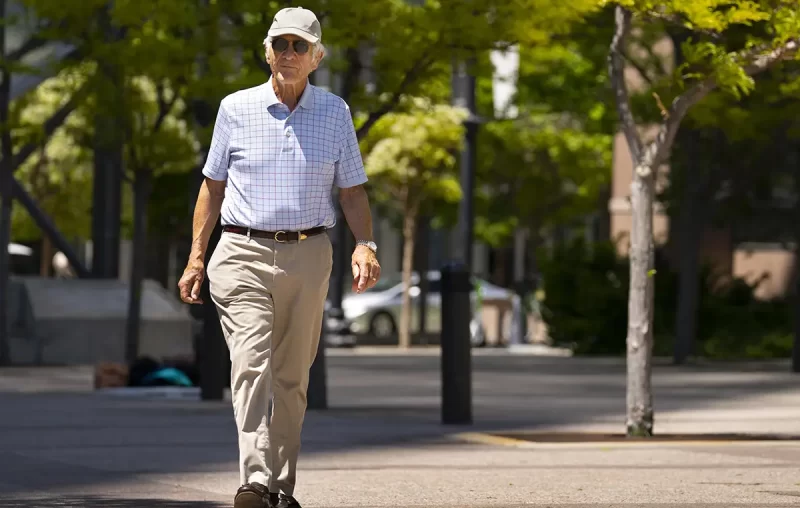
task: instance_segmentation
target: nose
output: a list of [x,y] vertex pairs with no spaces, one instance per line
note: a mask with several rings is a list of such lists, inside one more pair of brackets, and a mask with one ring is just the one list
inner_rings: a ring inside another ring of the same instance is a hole
[[286,49],[282,52],[282,56],[283,58],[292,59],[297,56],[296,51],[295,53],[293,42],[291,42]]

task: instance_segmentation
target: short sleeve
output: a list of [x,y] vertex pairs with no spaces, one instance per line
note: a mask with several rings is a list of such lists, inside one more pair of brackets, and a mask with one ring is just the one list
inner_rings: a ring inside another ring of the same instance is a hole
[[341,109],[341,116],[337,132],[338,154],[338,159],[336,166],[334,184],[340,188],[345,188],[352,187],[366,183],[368,179],[365,170],[356,134],[349,107],[345,103],[345,107]]
[[226,180],[229,163],[230,145],[232,126],[223,101],[220,106],[217,116],[207,159],[202,171],[203,175],[213,180],[222,181]]

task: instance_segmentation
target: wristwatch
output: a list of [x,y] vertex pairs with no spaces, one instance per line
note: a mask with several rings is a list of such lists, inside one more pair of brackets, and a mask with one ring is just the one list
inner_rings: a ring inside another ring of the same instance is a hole
[[375,254],[377,251],[377,247],[376,243],[372,241],[360,240],[361,241],[357,241],[357,245],[363,245],[367,247],[373,251]]

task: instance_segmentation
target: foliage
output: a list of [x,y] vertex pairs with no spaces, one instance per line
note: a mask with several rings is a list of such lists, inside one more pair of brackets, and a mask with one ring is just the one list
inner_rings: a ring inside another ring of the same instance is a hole
[[[94,124],[88,119],[93,118],[97,103],[91,98],[67,119],[66,123],[48,139],[41,139],[39,126],[50,116],[87,80],[86,74],[73,69],[44,82],[20,101],[15,139],[17,147],[38,139],[41,146],[20,168],[15,176],[68,239],[90,237],[93,169],[92,141],[94,133]],[[130,116],[133,121],[128,142],[127,168],[152,168],[157,174],[175,172],[188,172],[197,165],[197,143],[182,114],[184,106],[178,101],[172,113],[164,117],[158,130],[150,128],[157,120],[159,106],[155,84],[144,78],[130,79],[127,96],[133,109]],[[14,209],[12,228],[15,241],[31,241],[41,236],[39,229],[23,208],[17,204]],[[125,231],[130,230],[131,217],[130,198],[126,189],[122,220]],[[168,197],[182,202],[182,194]],[[160,217],[161,223],[169,217]]]
[[463,134],[463,125],[467,112],[462,109],[432,103],[426,99],[409,97],[405,111],[388,114],[379,119],[362,144],[368,154],[365,163],[367,174],[375,180],[371,186],[375,191],[372,196],[402,218],[403,252],[402,268],[404,289],[400,321],[398,329],[399,346],[406,347],[410,346],[411,315],[410,284],[413,266],[414,242],[418,215],[433,216],[437,207],[457,202],[461,196],[461,189],[456,174],[456,158],[452,153],[460,148]]
[[[6,54],[2,56],[2,66],[13,73],[12,88],[25,87],[16,91],[16,96],[9,105],[10,112],[9,125],[14,153],[12,169],[23,188],[51,215],[69,238],[87,233],[86,223],[80,220],[81,215],[91,211],[79,204],[91,202],[89,154],[73,143],[74,132],[82,129],[84,123],[73,115],[59,114],[60,110],[72,111],[71,97],[91,79],[94,70],[76,57],[76,52],[65,45],[80,40],[87,27],[86,19],[69,23],[72,13],[59,2],[49,2],[49,13],[39,12],[38,4],[46,4],[45,0],[20,0],[6,5],[6,15],[3,21],[6,31]],[[12,239],[16,241],[29,241],[39,236],[38,229],[22,206],[14,202],[12,217]],[[62,120],[53,122],[52,118],[60,116]],[[47,144],[52,136],[55,142]],[[57,49],[52,43],[60,43]]]
[[[698,311],[698,324],[695,351],[698,356],[721,359],[770,358],[788,358],[791,354],[792,324],[790,308],[784,300],[763,301],[756,298],[755,293],[759,282],[751,283],[739,278],[724,277],[714,271],[712,267],[705,264],[699,274],[700,292]],[[655,321],[655,355],[670,355],[673,351],[678,274],[665,268],[656,275],[657,311],[660,315]]]
[[[393,0],[375,0],[364,2],[309,0],[302,5],[316,12],[323,24],[323,41],[330,50],[328,64],[332,70],[341,73],[342,90],[334,90],[344,94],[354,110],[368,114],[359,127],[359,137],[365,136],[376,120],[395,109],[403,96],[425,96],[437,103],[449,99],[451,66],[454,60],[472,57],[485,60],[487,50],[510,44],[544,44],[556,34],[565,32],[572,21],[581,19],[583,13],[596,9],[596,0],[575,0],[568,5],[552,0],[462,0],[443,2],[436,0],[403,1]],[[290,2],[269,2],[268,7],[256,0],[219,0],[223,12],[237,27],[236,44],[244,48],[250,62],[262,60],[261,50],[254,43],[263,39],[273,13]],[[354,56],[359,54],[368,56],[365,66]]]
[[[198,55],[213,39],[205,28],[213,21],[215,8],[199,9],[194,1],[160,2],[115,2],[110,10],[107,3],[87,2],[78,9],[64,10],[62,4],[48,0],[25,0],[26,16],[36,15],[38,31],[30,39],[56,40],[74,45],[82,63],[68,68],[15,102],[15,146],[33,141],[42,144],[41,149],[27,162],[18,175],[23,184],[67,237],[88,237],[91,219],[93,152],[96,140],[95,119],[101,113],[112,115],[126,142],[125,167],[130,171],[149,169],[158,172],[187,172],[196,167],[199,147],[188,124],[192,115],[186,98],[218,93],[225,80],[196,79],[194,69]],[[88,96],[49,142],[41,134],[41,123],[78,90],[81,85],[88,85]],[[14,238],[33,239],[41,234],[24,212],[17,206],[15,212]],[[123,235],[130,234],[130,189],[123,190]],[[228,71],[231,67],[229,54],[214,48],[219,58],[228,62]],[[209,65],[220,71],[219,59],[212,58]]]
[[423,214],[433,215],[438,205],[457,202],[461,197],[461,190],[456,171],[457,160],[453,153],[461,148],[463,132],[462,122],[467,116],[463,110],[446,105],[432,104],[426,99],[409,99],[409,106],[406,111],[388,114],[376,123],[365,140],[361,143],[365,158],[365,166],[371,182],[371,195],[376,202],[398,204],[397,212],[404,212],[406,203],[419,202]]
[[[54,221],[57,226],[68,239],[89,236],[92,188],[92,153],[87,147],[76,141],[84,136],[87,128],[85,116],[74,113],[69,116],[64,125],[57,129],[49,139],[43,137],[41,125],[58,109],[88,80],[89,69],[64,70],[57,76],[49,79],[12,104],[12,115],[17,118],[12,132],[16,151],[29,143],[35,143],[39,148],[23,163],[15,174],[22,186]],[[16,241],[31,241],[41,236],[39,229],[22,206],[15,203],[12,218],[12,238]]]
[[127,141],[129,157],[128,166],[135,171],[152,171],[159,173],[187,172],[195,168],[199,145],[184,115],[186,107],[183,101],[176,95],[176,91],[145,77],[131,78],[128,95],[132,111],[132,120]]
[[612,99],[608,86],[605,45],[597,44],[612,33],[613,23],[607,11],[601,11],[571,22],[561,33],[555,34],[547,44],[540,43],[520,45],[518,83],[514,104],[518,112],[516,118],[484,124],[480,135],[476,230],[477,236],[491,245],[503,245],[509,240],[515,227],[530,227],[535,234],[555,226],[565,225],[596,210],[600,196],[610,183],[614,111],[609,106]]
[[[696,95],[688,106],[692,106],[712,90],[717,89],[736,100],[742,99],[755,89],[756,75],[796,56],[796,42],[800,36],[800,6],[796,2],[763,0],[707,0],[703,1],[677,0],[655,2],[651,0],[619,0],[614,2],[602,1],[603,5],[616,4],[632,11],[637,16],[634,27],[652,35],[663,34],[680,34],[672,40],[680,43],[681,62],[678,67],[657,77],[648,95],[654,91],[661,92],[660,101],[667,105],[679,95],[693,91],[692,86],[702,85],[706,92]],[[651,97],[650,103],[655,104]]]
[[573,242],[556,248],[550,253],[541,252],[538,257],[543,280],[544,300],[542,306],[542,316],[547,324],[550,335],[555,344],[571,346],[576,354],[616,355],[625,351],[625,334],[627,315],[626,306],[628,278],[625,261],[617,257],[615,247],[608,242],[587,246],[580,238]]
[[[611,136],[604,133],[591,133],[565,115],[533,115],[527,118],[485,125],[480,150],[483,155],[483,179],[487,184],[479,192],[486,216],[499,218],[510,217],[519,225],[537,228],[565,224],[596,209],[600,193],[609,182],[611,161]],[[489,231],[483,230],[483,237],[492,240]],[[500,230],[507,239],[512,232]],[[498,235],[493,243],[499,243],[503,238]]]
[[[624,355],[626,350],[625,332],[627,316],[628,259],[617,256],[614,246],[609,243],[586,245],[580,239],[541,256],[544,287],[543,315],[555,343],[573,348],[577,355]],[[719,276],[706,265],[700,273],[700,291],[699,318],[696,342],[696,354],[701,357],[723,359],[768,358],[785,358],[790,357],[792,325],[789,307],[784,301],[760,301],[755,296],[756,286],[741,279]],[[658,259],[654,276],[656,289],[654,330],[655,340],[654,355],[671,357],[673,349],[678,277],[663,259]]]
[[578,122],[587,133],[612,133],[616,121],[607,68],[607,42],[613,34],[613,17],[607,8],[598,12],[593,12],[571,24],[568,31],[555,37],[549,43],[520,47],[520,64],[518,88],[515,103],[517,107],[532,114],[569,114],[573,122]]
[[[105,65],[115,60],[126,91],[124,102],[107,95],[115,88],[103,77],[94,82],[89,108],[111,108],[126,127],[135,148],[126,150],[126,167],[145,166],[164,171],[183,171],[197,161],[197,139],[207,143],[212,125],[205,123],[204,129],[190,134],[178,119],[193,120],[205,103],[205,109],[213,108],[225,93],[262,82],[270,71],[264,62],[262,42],[274,12],[291,2],[257,2],[253,0],[222,0],[199,3],[194,0],[121,2],[87,2],[68,10],[54,0],[23,0],[30,13],[36,13],[40,36],[73,44],[84,62]],[[568,7],[551,0],[522,0],[513,2],[484,0],[456,5],[434,1],[410,2],[380,0],[367,3],[309,1],[303,6],[315,10],[321,18],[330,67],[348,81],[350,75],[369,75],[367,82],[356,78],[348,100],[366,115],[358,124],[362,138],[382,115],[405,108],[403,97],[418,94],[440,103],[450,97],[450,71],[453,58],[475,56],[485,62],[487,50],[506,44],[540,45],[569,30],[569,25],[596,7],[594,0],[581,0]],[[162,89],[166,99],[179,98],[165,125],[148,133],[158,115],[152,108],[160,103],[152,87]],[[349,49],[363,50],[370,47],[367,68],[349,58]],[[93,126],[87,126],[76,145],[89,150]],[[454,201],[456,188],[454,179],[443,190]],[[488,69],[485,64],[476,69],[485,76]],[[440,218],[454,213],[452,208],[439,214]],[[89,214],[80,230],[87,230]],[[503,34],[506,40],[497,40],[497,34]]]
[[[601,4],[615,3],[615,34],[610,41],[609,68],[619,118],[633,161],[634,171],[631,196],[632,208],[632,223],[630,239],[630,279],[628,329],[628,360],[631,372],[628,378],[626,423],[628,435],[653,435],[653,413],[650,366],[653,352],[654,284],[649,272],[654,268],[652,237],[655,176],[662,164],[668,161],[680,125],[689,110],[717,88],[739,99],[754,88],[754,76],[797,56],[800,39],[800,3],[765,0],[707,0],[699,2],[676,0],[656,3],[651,0],[618,0]],[[643,140],[639,123],[631,109],[625,57],[631,47],[626,43],[634,20],[647,24],[653,21],[671,24],[688,36],[679,48],[683,58],[673,74],[674,85],[655,97],[662,116],[654,139]]]

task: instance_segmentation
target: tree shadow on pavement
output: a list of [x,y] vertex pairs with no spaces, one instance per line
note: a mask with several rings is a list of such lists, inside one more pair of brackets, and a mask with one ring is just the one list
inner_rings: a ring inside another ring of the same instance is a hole
[[[439,356],[380,356],[331,357],[327,360],[330,409],[309,412],[303,431],[302,457],[370,449],[386,453],[411,443],[451,445],[451,436],[465,431],[499,433],[559,429],[563,425],[586,424],[618,425],[624,430],[626,371],[624,359],[553,358],[506,355],[474,357],[473,369],[474,423],[460,427],[441,424],[441,381]],[[70,492],[88,492],[80,487],[129,480],[135,475],[184,474],[210,474],[228,486],[218,486],[222,492],[235,488],[238,465],[236,427],[229,401],[163,400],[92,393],[26,392],[0,393],[0,494],[0,507],[78,507],[136,508],[141,507],[210,508],[225,506],[209,502],[177,502],[155,499],[58,498],[41,493],[42,500],[23,502],[21,497],[41,488],[41,478],[47,478],[49,492],[68,487]],[[797,409],[800,405],[800,387],[786,363],[745,367],[723,364],[695,367],[654,367],[654,378],[657,418],[669,411],[679,412],[700,431],[711,431],[710,424],[722,422],[726,430],[745,433],[754,429],[754,422],[773,422],[772,428],[796,428]],[[125,490],[99,491],[120,494]],[[148,489],[144,495],[158,496]],[[194,492],[201,499],[209,496]]]
[[179,501],[159,499],[123,499],[92,496],[60,496],[55,498],[13,499],[0,499],[0,508],[29,508],[33,506],[37,508],[153,508],[222,508],[227,506],[221,503],[204,501]]

